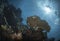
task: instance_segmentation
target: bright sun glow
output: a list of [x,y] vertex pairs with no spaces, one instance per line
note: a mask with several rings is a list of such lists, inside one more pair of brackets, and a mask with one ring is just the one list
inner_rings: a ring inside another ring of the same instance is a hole
[[44,7],[44,11],[48,14],[51,12],[51,8],[48,7]]

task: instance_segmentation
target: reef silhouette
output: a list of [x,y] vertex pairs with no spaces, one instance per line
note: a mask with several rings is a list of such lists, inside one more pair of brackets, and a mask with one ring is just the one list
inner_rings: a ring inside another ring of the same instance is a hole
[[[47,22],[44,20],[40,19],[40,17],[35,15],[33,16],[27,17],[27,22],[26,20],[27,25],[23,24],[22,22],[23,20],[22,15],[22,11],[19,7],[18,9],[14,6],[10,4],[9,4],[8,0],[0,0],[0,34],[1,32],[0,37],[0,41],[54,41],[55,39],[54,38],[48,39],[47,32],[50,32],[50,28],[51,29],[48,23],[49,22]],[[59,39],[58,41],[60,41]]]

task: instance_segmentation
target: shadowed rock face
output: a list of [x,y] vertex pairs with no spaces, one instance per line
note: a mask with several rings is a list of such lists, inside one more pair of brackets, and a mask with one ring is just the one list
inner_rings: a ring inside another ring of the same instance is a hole
[[[0,7],[1,5],[0,10],[0,19],[1,17],[0,22],[0,27],[1,25],[0,30],[1,30],[0,33],[3,35],[0,35],[2,39],[5,38],[9,39],[7,38],[11,39],[15,40],[14,39],[18,40],[22,39],[22,33],[21,32],[17,32],[16,34],[16,32],[18,29],[17,25],[16,27],[18,21],[20,24],[22,20],[21,15],[21,10],[19,8],[17,9],[12,5],[9,4],[8,0],[0,0],[0,4],[1,2]],[[4,19],[4,17],[5,17],[5,18]],[[10,26],[10,27],[9,28],[9,26]],[[4,39],[4,41],[5,41],[5,40]],[[6,39],[6,41],[7,41],[7,40]]]
[[35,28],[39,28],[43,30],[50,31],[50,27],[46,21],[45,20],[41,20],[38,16],[30,16],[32,17],[28,17],[27,20],[27,24],[31,27]]
[[[9,7],[4,7],[4,12],[3,10],[4,16],[5,16],[7,21],[9,25],[11,25],[15,26],[17,22],[17,20],[22,21],[21,20],[21,10],[19,8],[18,10],[12,5],[7,6]],[[17,18],[18,18],[19,19],[17,19]]]

